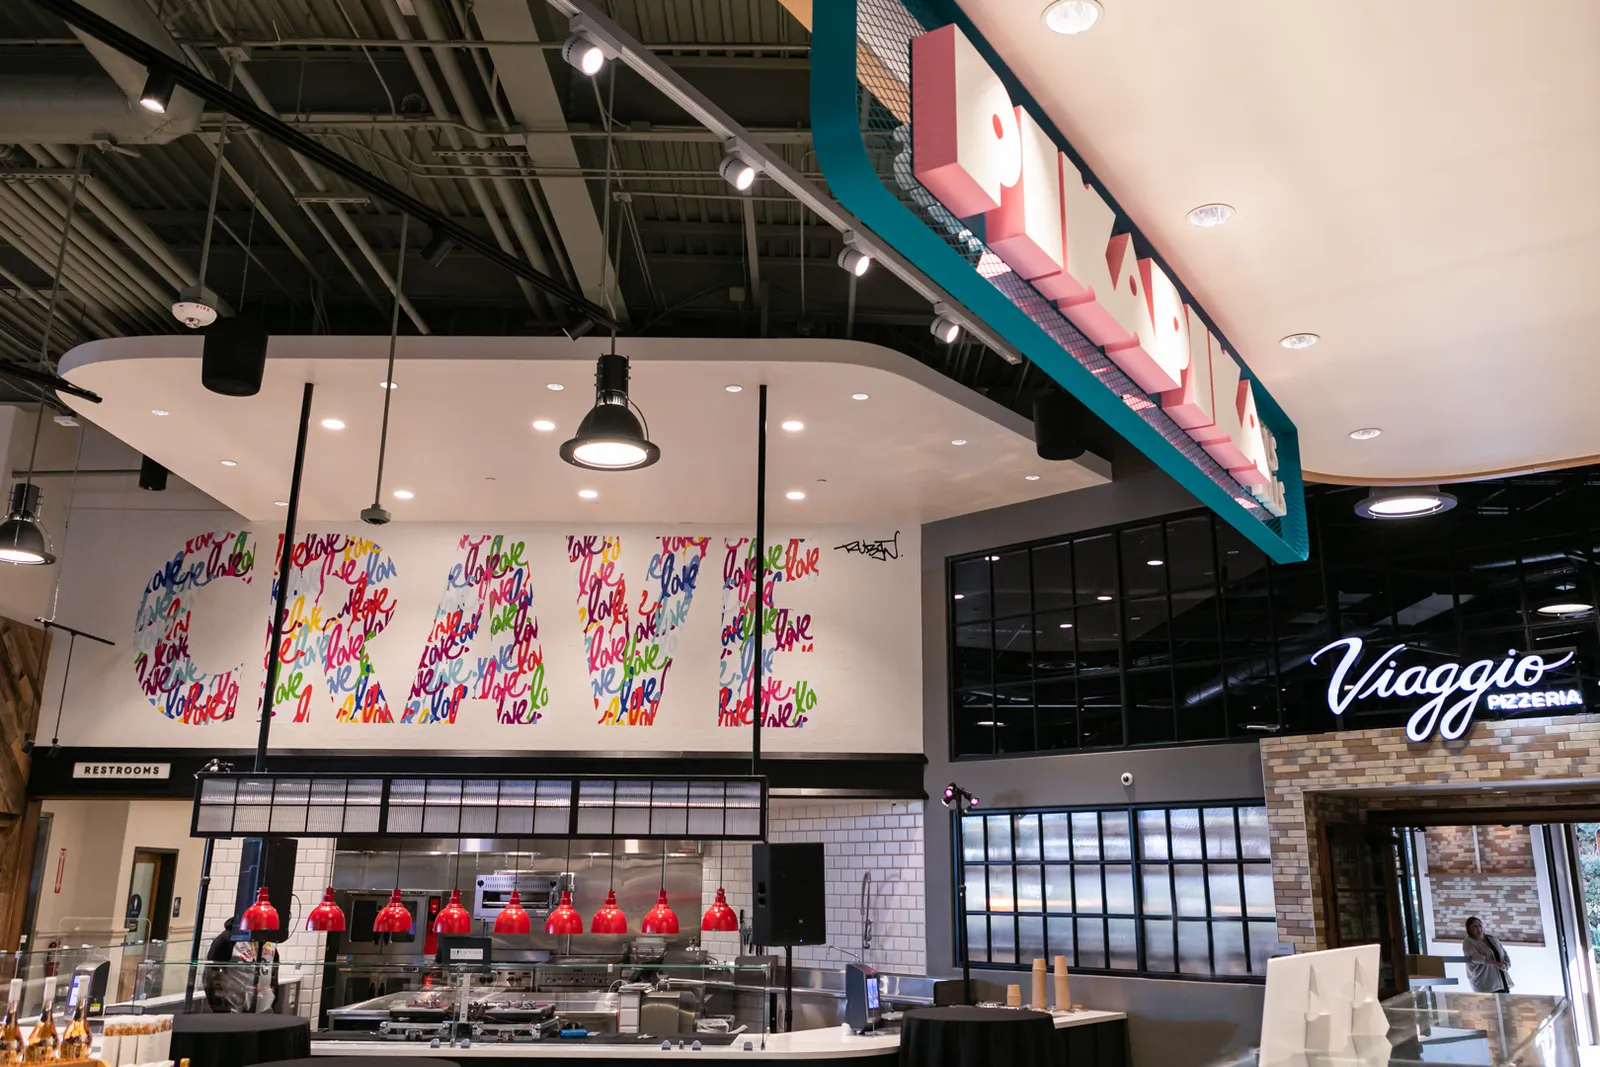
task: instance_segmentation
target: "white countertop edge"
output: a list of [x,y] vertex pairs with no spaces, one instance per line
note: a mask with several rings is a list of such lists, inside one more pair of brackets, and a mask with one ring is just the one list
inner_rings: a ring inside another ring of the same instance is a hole
[[[702,1059],[847,1059],[889,1054],[899,1050],[899,1033],[877,1036],[843,1035],[838,1028],[823,1028],[767,1036],[765,1050],[758,1035],[748,1037],[756,1046],[748,1052],[742,1048],[742,1040],[731,1046],[705,1046],[698,1052],[682,1049],[661,1050],[658,1045],[645,1044],[638,1046],[592,1045],[556,1039],[525,1043],[477,1043],[466,1048],[450,1047],[431,1048],[423,1042],[355,1041],[318,1041],[313,1034],[312,1056],[349,1056],[432,1057],[445,1059],[482,1058],[587,1058],[610,1059],[680,1056]],[[1125,1013],[1085,1010],[1054,1017],[1056,1029],[1127,1019]],[[680,1035],[689,1044],[695,1035]]]

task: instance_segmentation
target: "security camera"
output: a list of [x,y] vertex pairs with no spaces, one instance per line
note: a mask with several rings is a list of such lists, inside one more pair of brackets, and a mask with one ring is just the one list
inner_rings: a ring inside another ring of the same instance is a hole
[[370,507],[362,510],[360,517],[363,522],[375,526],[385,525],[391,521],[390,512],[375,504]]
[[1134,775],[1130,772],[1123,772],[1120,777],[1121,784],[1125,787],[1131,787],[1134,783]]

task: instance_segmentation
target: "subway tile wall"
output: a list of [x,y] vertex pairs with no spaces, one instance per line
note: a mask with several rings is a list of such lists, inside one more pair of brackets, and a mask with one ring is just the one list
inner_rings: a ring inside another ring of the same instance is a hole
[[[306,914],[320,902],[331,877],[334,843],[332,839],[308,838],[299,840],[296,860],[294,897],[292,901],[273,900],[282,922],[289,924],[290,937],[278,947],[282,966],[304,965],[299,1014],[315,1020],[320,1007],[321,973],[314,968],[323,961],[326,934],[305,931]],[[202,941],[202,954],[234,910],[242,848],[242,840],[217,840],[215,846]]]
[[[796,964],[834,967],[859,959],[892,973],[919,974],[926,973],[923,802],[779,800],[772,801],[767,839],[774,843],[821,841],[825,847],[828,945],[795,948]],[[710,904],[719,885],[726,889],[729,904],[748,921],[751,909],[751,846],[744,843],[710,843],[705,859],[702,909]],[[739,953],[739,934],[706,932],[702,943],[715,955],[728,959]],[[872,922],[871,946],[862,953],[862,902],[864,876],[870,874],[867,914]]]

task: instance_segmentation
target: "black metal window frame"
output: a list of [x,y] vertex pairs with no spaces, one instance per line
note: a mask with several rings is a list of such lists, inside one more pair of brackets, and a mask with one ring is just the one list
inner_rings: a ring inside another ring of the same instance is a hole
[[[1067,956],[1070,970],[1083,973],[1193,981],[1261,983],[1277,942],[1275,906],[1270,896],[1252,913],[1248,874],[1264,875],[1271,886],[1271,860],[1264,799],[1150,805],[1024,808],[968,812],[960,835],[952,876],[966,880],[976,871],[979,884],[968,883],[965,915],[960,914],[960,894],[953,894],[952,919],[966,930],[969,962],[980,969],[1026,971],[1035,957]],[[1172,830],[1173,812],[1194,812],[1199,855],[1177,855]],[[1245,970],[1218,970],[1219,929],[1239,933],[1237,945]],[[1045,834],[1045,818],[1065,818],[1070,836],[1065,859],[1050,856]],[[1038,819],[1038,856],[1017,856],[1018,819]],[[1106,815],[1122,818],[1128,829],[1125,854],[1107,855]],[[1130,965],[1116,965],[1113,946],[1113,922],[1133,936]],[[1178,890],[1179,871],[1196,867],[1202,894],[1187,906]],[[1215,855],[1207,814],[1228,811],[1231,830]],[[1077,821],[1086,815],[1095,819],[1095,849],[1079,858]],[[1260,847],[1248,855],[1241,811],[1259,811]],[[1051,871],[1061,871],[1072,902],[1065,911],[1053,905]],[[1203,929],[1206,968],[1183,970],[1186,946],[1194,959],[1194,938]],[[1152,818],[1160,823],[1162,847],[1159,856],[1146,849],[1144,824]],[[1025,909],[1023,891],[1034,878],[1018,874],[1022,868],[1037,868],[1038,908]],[[1024,923],[1037,923],[1039,952],[1024,956]],[[1113,910],[1111,876],[1124,877],[1126,908]],[[1009,837],[1004,843],[989,839],[990,819],[1004,819]],[[1235,888],[1214,896],[1214,878],[1228,879],[1230,867]],[[1090,902],[1080,909],[1079,887],[1088,882]],[[1086,953],[1083,932],[1099,927]],[[1010,907],[991,908],[997,890]],[[1164,882],[1164,901],[1149,891]],[[970,828],[974,823],[981,832],[975,849]],[[1228,911],[1230,899],[1237,901],[1237,912]]]

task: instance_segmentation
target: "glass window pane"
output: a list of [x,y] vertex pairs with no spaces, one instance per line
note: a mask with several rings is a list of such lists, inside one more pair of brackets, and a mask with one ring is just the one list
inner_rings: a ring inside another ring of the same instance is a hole
[[1124,602],[1125,632],[1128,658],[1125,668],[1165,667],[1171,663],[1171,633],[1167,600],[1163,598],[1129,600]]
[[1074,602],[1071,551],[1070,542],[1033,548],[1032,557],[1035,610],[1042,611],[1071,606]]
[[1099,867],[1092,865],[1074,867],[1074,878],[1076,894],[1076,905],[1075,910],[1077,914],[1099,914],[1104,911],[1102,895],[1101,874]]
[[1067,861],[1071,858],[1070,849],[1070,818],[1068,814],[1058,812],[1042,814],[1043,859]]
[[951,568],[951,585],[953,617],[956,622],[961,622],[987,618],[992,615],[989,591],[989,566],[986,560],[981,558],[956,562]]
[[1171,916],[1172,910],[1170,871],[1167,866],[1147,864],[1141,867],[1143,906],[1146,915]]
[[1015,942],[1016,935],[1014,921],[1009,915],[990,919],[990,962],[1011,964],[1016,962]]
[[1173,859],[1202,859],[1202,851],[1198,810],[1193,809],[1173,809],[1170,814]]
[[1243,924],[1235,922],[1219,922],[1213,924],[1212,931],[1215,966],[1214,974],[1245,974],[1249,972],[1249,966],[1245,951]]
[[1071,868],[1066,866],[1050,865],[1045,868],[1045,893],[1048,910],[1053,913],[1070,914],[1073,910],[1071,874]]
[[993,624],[993,661],[994,681],[998,684],[1031,680],[1033,675],[1033,622],[1030,616],[997,619]]
[[984,819],[980,816],[963,816],[961,824],[963,860],[981,862],[985,858],[984,843]]
[[955,639],[952,663],[952,683],[957,689],[992,685],[991,651],[993,642],[990,624],[983,622],[960,625],[955,628]]
[[1075,615],[1075,630],[1077,637],[1077,653],[1080,671],[1114,671],[1120,667],[1120,612],[1117,604],[1108,600],[1104,602],[1093,601],[1078,608]]
[[1181,973],[1198,974],[1211,974],[1211,970],[1207,924],[1203,922],[1179,922],[1179,969]]
[[1063,955],[1067,958],[1069,966],[1075,966],[1075,940],[1074,933],[1075,921],[1070,918],[1061,919],[1051,918],[1047,920],[1048,951],[1050,956]]
[[1234,824],[1234,808],[1221,808],[1219,809],[1204,809],[1203,814],[1203,823],[1206,842],[1206,854],[1208,859],[1236,859],[1237,849]]
[[989,961],[987,934],[987,918],[980,914],[970,914],[967,921],[968,952],[970,960],[974,962],[985,962]]
[[990,865],[988,869],[989,874],[988,887],[988,901],[987,910],[991,912],[1010,912],[1015,910],[1015,894],[1013,882],[1013,868],[1009,865]]
[[1118,970],[1138,970],[1136,933],[1137,923],[1134,919],[1111,919],[1107,922],[1109,967]]
[[986,689],[955,693],[953,733],[953,742],[957,756],[992,754],[995,750],[994,712],[992,690]]
[[985,819],[987,838],[987,858],[992,861],[1008,861],[1012,860],[1011,825],[1010,817],[1003,815],[990,815]]
[[965,869],[966,895],[966,909],[968,914],[988,910],[989,902],[986,878],[986,869],[980,865],[967,865]]
[[1267,961],[1271,956],[1277,941],[1276,927],[1274,922],[1249,922],[1248,927],[1250,945],[1251,973],[1265,976],[1267,968]]
[[1121,531],[1121,540],[1124,595],[1131,598],[1165,596],[1167,583],[1166,576],[1166,558],[1161,529],[1158,525]]
[[1033,715],[1033,686],[1025,683],[1018,685],[998,686],[995,691],[994,724],[997,753],[1037,751]]
[[1220,659],[1220,621],[1215,597],[1208,593],[1196,593],[1173,593],[1169,626],[1172,635],[1174,663],[1212,663]]
[[1172,592],[1204,591],[1209,594],[1216,586],[1210,516],[1198,515],[1167,523],[1167,576]]
[[1198,864],[1178,864],[1173,867],[1177,910],[1179,916],[1206,917],[1207,911],[1202,867]]
[[1102,919],[1078,919],[1076,925],[1078,960],[1078,967],[1104,969],[1106,965],[1104,924]]
[[991,556],[995,616],[1023,614],[1032,611],[1031,584],[1027,550],[1019,550]]
[[1073,859],[1079,861],[1092,861],[1100,859],[1099,824],[1098,813],[1092,812],[1077,812],[1072,814]]
[[1180,666],[1174,671],[1175,679],[1174,703],[1176,715],[1177,741],[1187,741],[1220,739],[1228,736],[1226,709],[1226,682],[1223,664],[1214,663],[1206,666]]
[[1122,715],[1121,679],[1118,674],[1103,675],[1080,675],[1078,682],[1080,706],[1080,727],[1082,748],[1121,746],[1124,742]]
[[1237,864],[1209,864],[1207,869],[1210,895],[1211,916],[1216,917],[1239,917],[1241,913],[1239,870]]
[[1039,860],[1041,856],[1038,815],[1029,813],[1014,815],[1015,856],[1016,860]]
[[1075,610],[1069,610],[1047,613],[1035,617],[1035,672],[1040,676],[1075,673],[1078,669],[1076,645]]
[[1045,920],[1040,916],[1021,916],[1018,920],[1019,939],[1018,962],[1031,965],[1032,960],[1046,957],[1044,925]]
[[1017,910],[1023,912],[1038,913],[1043,911],[1043,896],[1041,880],[1041,868],[1033,865],[1018,865],[1016,869],[1016,882]]
[[1035,684],[1036,710],[1035,714],[1039,745],[1042,750],[1076,749],[1079,743],[1076,682],[1070,678],[1040,681]]
[[1169,920],[1148,921],[1144,922],[1146,969],[1153,972],[1172,973],[1176,969],[1173,938],[1173,923]]
[[1129,744],[1168,743],[1175,740],[1176,730],[1173,701],[1172,675],[1168,669],[1159,670],[1129,672],[1125,677],[1128,703]]
[[1109,860],[1131,860],[1131,845],[1129,833],[1128,813],[1119,811],[1101,812],[1101,823],[1104,857]]
[[1137,813],[1140,838],[1140,849],[1141,857],[1148,860],[1165,860],[1169,858],[1169,846],[1166,822],[1166,812],[1157,810],[1153,811],[1146,810]]
[[1242,859],[1270,859],[1270,838],[1268,830],[1266,809],[1262,807],[1248,807],[1238,809],[1240,825],[1242,849]]
[[1108,865],[1104,868],[1105,874],[1105,900],[1107,914],[1134,914],[1134,900],[1132,867],[1125,865]]
[[1117,595],[1117,576],[1115,547],[1110,535],[1102,535],[1075,541],[1074,546],[1075,580],[1076,602],[1081,605],[1097,603],[1100,596],[1113,597]]
[[1254,865],[1245,867],[1245,897],[1247,914],[1253,917],[1271,918],[1275,916],[1275,902],[1272,878],[1270,868],[1264,865]]

